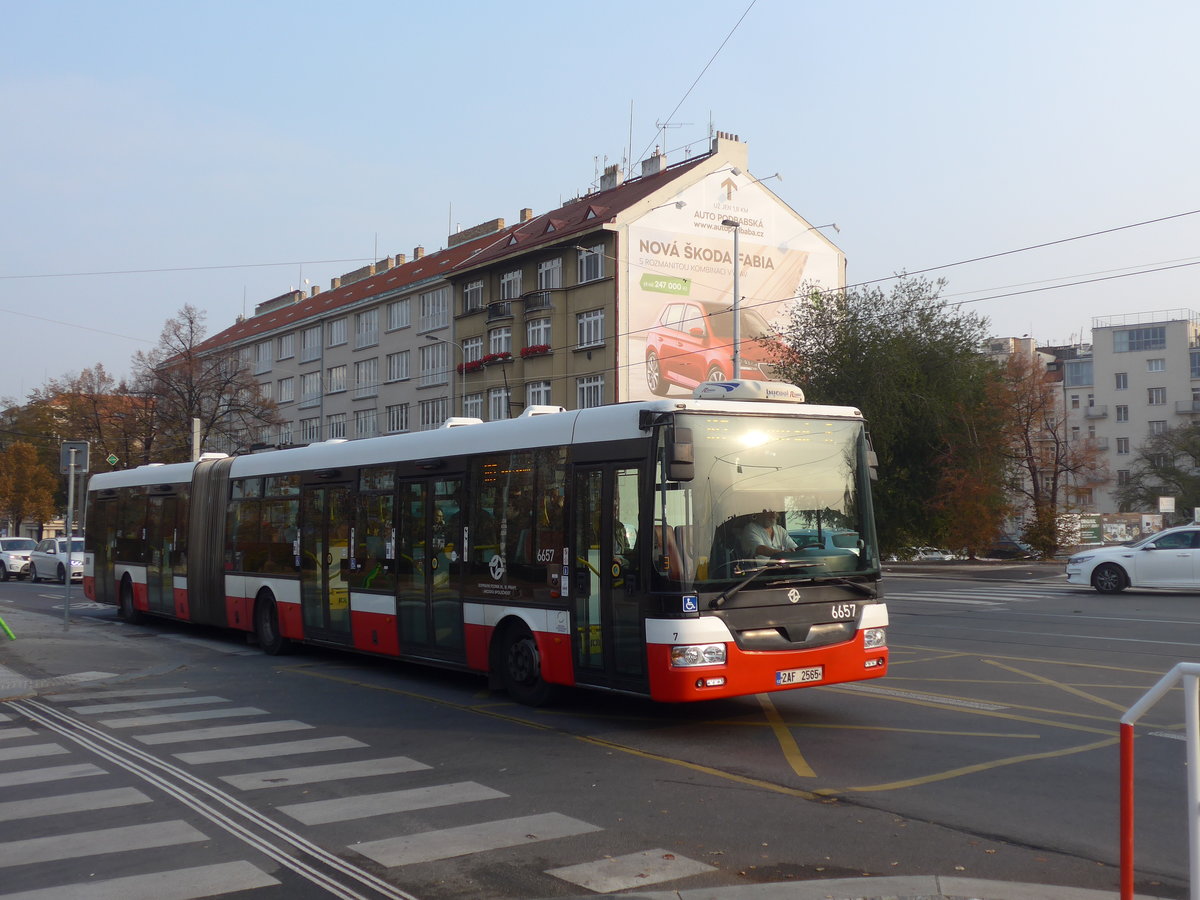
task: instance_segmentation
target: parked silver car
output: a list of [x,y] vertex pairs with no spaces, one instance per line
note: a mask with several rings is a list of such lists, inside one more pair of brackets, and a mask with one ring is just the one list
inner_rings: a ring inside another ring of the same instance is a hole
[[68,563],[68,540],[64,537],[43,539],[30,553],[30,577],[35,582],[51,579],[65,585],[69,565],[70,577],[73,581],[82,581],[84,565],[84,541],[82,537],[75,537],[70,542],[70,558]]
[[14,576],[20,580],[25,578],[29,575],[30,565],[30,552],[36,547],[36,542],[32,538],[4,537],[0,539],[0,581],[8,581]]

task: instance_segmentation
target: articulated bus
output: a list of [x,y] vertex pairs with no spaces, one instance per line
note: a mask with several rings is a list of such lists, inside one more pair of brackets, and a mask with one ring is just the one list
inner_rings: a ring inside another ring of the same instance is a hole
[[[880,564],[871,499],[874,459],[862,415],[854,408],[809,405],[795,386],[761,382],[703,383],[690,399],[637,402],[573,411],[533,406],[515,419],[492,422],[453,418],[437,430],[299,447],[97,474],[88,482],[84,592],[93,600],[115,604],[128,622],[154,616],[244,631],[270,655],[307,643],[482,673],[521,703],[544,704],[560,684],[591,687],[672,702],[706,700],[878,677],[886,674],[888,613],[879,588]],[[776,544],[760,546],[765,532]]]

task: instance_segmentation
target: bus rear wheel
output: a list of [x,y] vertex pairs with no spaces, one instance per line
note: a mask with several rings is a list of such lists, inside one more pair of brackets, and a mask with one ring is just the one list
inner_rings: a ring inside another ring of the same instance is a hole
[[288,647],[289,641],[283,637],[279,625],[278,612],[276,604],[272,596],[265,594],[259,598],[255,606],[254,619],[254,629],[256,638],[264,653],[274,656],[284,653]]
[[142,621],[142,613],[135,608],[133,593],[132,582],[126,578],[121,581],[119,596],[119,616],[128,624],[137,624]]
[[499,662],[503,684],[510,697],[523,705],[540,706],[550,701],[554,693],[554,686],[542,679],[540,654],[534,636],[524,624],[512,624],[505,631],[500,648]]

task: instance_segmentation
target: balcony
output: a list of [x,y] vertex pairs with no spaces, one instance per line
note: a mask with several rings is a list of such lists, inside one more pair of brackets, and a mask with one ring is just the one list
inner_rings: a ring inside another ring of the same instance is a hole
[[1107,405],[1096,405],[1084,408],[1084,415],[1086,419],[1098,419],[1107,418],[1108,414],[1108,409]]
[[551,308],[551,291],[547,290],[542,290],[529,293],[524,296],[524,310],[527,312],[535,310],[543,310]]
[[488,304],[487,317],[487,321],[491,322],[497,320],[512,317],[511,306],[511,301],[505,300]]
[[1200,413],[1200,400],[1193,400],[1189,401],[1176,401],[1175,406],[1175,410],[1176,414],[1189,415]]

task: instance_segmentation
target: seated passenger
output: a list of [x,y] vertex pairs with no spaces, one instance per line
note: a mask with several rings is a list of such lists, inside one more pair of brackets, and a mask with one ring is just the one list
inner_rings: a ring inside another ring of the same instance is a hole
[[797,546],[783,526],[778,523],[778,514],[767,509],[753,515],[741,534],[741,550],[745,557],[764,556],[775,556],[782,552],[795,550]]

